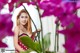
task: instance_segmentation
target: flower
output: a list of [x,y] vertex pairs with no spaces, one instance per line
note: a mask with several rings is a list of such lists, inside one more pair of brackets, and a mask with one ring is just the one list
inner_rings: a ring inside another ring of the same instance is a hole
[[[13,35],[12,30],[13,22],[11,20],[11,16],[13,15],[9,14],[0,14],[0,36],[5,35],[11,35],[9,36]],[[8,25],[9,25],[9,26],[8,27]]]
[[[74,39],[75,40],[71,39],[74,37],[70,38],[67,38],[64,45],[63,45],[67,51],[69,53],[80,53],[80,38],[78,41]],[[79,36],[78,35],[78,37],[79,37]],[[77,40],[77,37],[76,38]]]
[[7,45],[2,42],[2,39],[7,36],[13,36],[12,27],[13,27],[13,23],[11,19],[11,16],[13,15],[9,14],[0,14],[0,40],[1,44],[0,42],[0,47],[6,47]]
[[52,13],[56,10],[53,10],[58,7],[58,4],[56,4],[53,2],[51,1],[53,0],[48,0],[50,1],[44,1],[39,4],[40,8],[44,10],[42,17],[45,16],[49,16],[54,14]]
[[67,3],[63,2],[60,4],[60,7],[54,8],[53,15],[57,17],[57,18],[60,22],[62,27],[67,26],[71,24],[71,22],[72,22],[78,17],[74,14],[76,13],[76,8],[74,7],[76,7],[74,2],[65,2]]
[[57,5],[58,4],[59,4],[63,1],[61,0],[49,0],[52,2]]
[[31,1],[26,3],[29,5],[32,4],[33,5],[37,5],[35,4],[39,5],[41,1],[42,0],[31,0]]
[[[71,31],[67,30],[64,30],[65,34],[64,34],[66,38],[64,46],[68,53],[79,53],[80,51],[80,37],[79,39],[80,35],[80,29],[79,31],[73,30],[75,31],[69,30]],[[68,31],[69,31],[69,32],[68,33]]]
[[72,23],[76,21],[76,19],[78,19],[76,15],[74,14],[64,14],[60,17],[58,17],[58,18],[60,22],[62,27],[66,27],[65,26],[67,27],[72,24],[74,24]]
[[80,7],[80,2],[79,0],[76,4],[76,8],[79,9]]
[[74,13],[76,8],[74,8],[75,6],[75,2],[62,2],[62,0],[59,0],[57,3],[55,0],[51,0],[45,1],[47,0],[43,1],[39,4],[39,7],[44,10],[42,17],[44,16],[48,16],[53,15],[58,17],[62,14],[65,13],[69,13],[67,14],[71,13]]
[[73,20],[72,25],[67,25],[69,26],[64,29],[60,31],[57,32],[64,34],[66,38],[64,46],[68,53],[80,53],[80,37],[79,39],[80,35],[80,18],[77,17],[77,18]]
[[4,5],[8,3],[8,0],[0,0],[0,11],[2,9]]
[[14,4],[16,4],[16,7],[20,7],[23,3],[29,3],[29,0],[10,0],[12,1],[8,3],[9,7],[9,11],[11,12],[12,10],[13,12]]
[[12,1],[8,3],[9,7],[9,10],[10,12],[13,11],[14,6],[15,5],[13,4],[18,2],[18,0],[10,0]]
[[0,42],[0,47],[2,48],[3,47],[7,47],[7,45],[1,41]]

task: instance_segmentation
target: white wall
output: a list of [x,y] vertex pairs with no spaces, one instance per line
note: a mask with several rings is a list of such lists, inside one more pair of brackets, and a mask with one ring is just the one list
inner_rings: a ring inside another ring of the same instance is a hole
[[[46,16],[48,17],[43,17],[42,20],[43,26],[43,30],[44,34],[43,32],[44,35],[49,32],[51,32],[51,36],[50,37],[51,41],[51,45],[49,49],[50,51],[54,51],[55,39],[55,26],[56,28],[55,21],[55,17],[53,16]],[[63,43],[64,45],[64,37],[61,33],[59,36],[59,50],[60,52],[64,52]],[[60,26],[60,28],[61,28],[61,27]]]

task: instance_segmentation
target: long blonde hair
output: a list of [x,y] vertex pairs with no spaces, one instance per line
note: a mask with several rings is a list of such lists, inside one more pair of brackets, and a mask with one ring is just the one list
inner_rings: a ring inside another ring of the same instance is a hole
[[24,9],[22,9],[17,16],[16,23],[17,21],[17,26],[19,26],[20,25],[19,18],[21,14],[21,13],[25,13],[28,14],[29,18],[27,23],[25,25],[26,28],[29,33],[32,34],[31,22],[30,16],[28,12]]

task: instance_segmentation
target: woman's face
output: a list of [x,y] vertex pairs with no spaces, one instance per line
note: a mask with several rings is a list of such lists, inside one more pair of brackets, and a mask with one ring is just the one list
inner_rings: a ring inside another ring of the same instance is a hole
[[22,12],[19,18],[20,22],[21,25],[25,25],[28,21],[29,17],[28,14],[23,12],[23,14]]

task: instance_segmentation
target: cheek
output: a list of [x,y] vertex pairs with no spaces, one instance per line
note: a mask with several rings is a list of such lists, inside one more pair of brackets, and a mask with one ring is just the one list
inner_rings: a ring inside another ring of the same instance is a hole
[[20,22],[23,20],[19,19]]
[[28,19],[25,20],[28,21]]
[[22,20],[21,16],[19,19]]
[[28,21],[28,19],[25,20]]
[[19,19],[20,23],[22,22],[22,19]]

